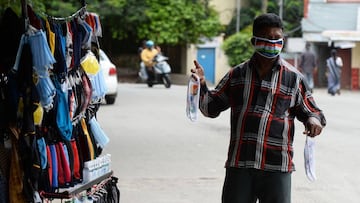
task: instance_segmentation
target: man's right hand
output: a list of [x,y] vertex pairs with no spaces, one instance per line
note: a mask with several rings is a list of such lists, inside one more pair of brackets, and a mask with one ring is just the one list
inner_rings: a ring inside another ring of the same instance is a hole
[[191,71],[192,73],[197,75],[199,77],[201,85],[205,84],[204,68],[196,61],[198,60],[194,60],[194,62],[195,68],[191,69]]

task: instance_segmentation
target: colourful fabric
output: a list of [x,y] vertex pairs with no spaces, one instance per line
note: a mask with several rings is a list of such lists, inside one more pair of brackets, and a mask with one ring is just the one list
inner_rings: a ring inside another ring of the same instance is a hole
[[51,187],[54,189],[58,188],[59,184],[58,183],[58,165],[56,147],[54,144],[52,144],[49,146],[50,150],[51,158],[52,172],[52,178],[51,176],[52,182]]
[[37,146],[39,153],[40,157],[41,169],[46,169],[48,160],[47,157],[47,152],[46,145],[45,141],[43,137],[42,137],[38,139],[37,140]]
[[[65,185],[70,183],[71,181],[71,173],[69,163],[67,156],[68,156],[67,151],[65,148],[66,146],[62,143],[60,142],[56,144],[57,148],[58,156],[60,160],[59,161],[59,168],[62,168],[60,169],[59,170],[59,184],[61,185]],[[61,175],[62,172],[62,177],[60,177]]]
[[55,78],[54,82],[56,89],[56,123],[61,135],[63,139],[69,141],[71,138],[73,125],[72,127],[72,122],[70,119],[70,115],[67,97],[61,88],[59,83]]
[[63,161],[60,147],[59,143],[57,143],[55,144],[56,150],[57,168],[58,174],[57,178],[58,182],[58,186],[61,187],[65,185],[65,178],[64,169],[63,165],[64,165]]
[[[21,73],[25,67],[19,67],[21,64],[23,59],[21,59],[29,54],[27,51],[30,45],[32,62],[28,60],[26,62],[35,70],[36,74],[29,74],[34,75],[33,80],[39,95],[41,105],[47,110],[52,108],[53,99],[52,99],[55,93],[55,89],[53,84],[49,77],[49,68],[51,68],[53,63],[55,63],[55,60],[50,51],[48,46],[44,32],[39,31],[34,34],[30,35],[22,35],[19,46],[15,62],[13,69]],[[26,69],[28,72],[32,68]],[[18,80],[24,83],[21,79]]]
[[86,109],[90,103],[92,96],[92,88],[91,83],[88,77],[85,73],[82,73],[81,80],[82,78],[82,85],[83,91],[82,93],[84,97],[84,100],[82,101],[81,108],[81,113],[85,112]]
[[84,118],[82,119],[81,120],[81,126],[83,131],[86,138],[87,143],[89,150],[90,156],[90,160],[91,160],[95,159],[95,153],[92,141],[89,134],[86,123]]
[[71,23],[71,28],[73,35],[73,61],[72,66],[76,68],[80,66],[81,52],[81,46],[82,38],[81,32],[80,32],[78,27],[79,27],[76,21],[77,20],[72,20]]
[[55,46],[55,33],[53,32],[52,31],[50,27],[50,25],[48,20],[45,20],[46,33],[48,34],[48,41],[49,47],[51,51],[51,52],[54,56]]
[[31,48],[31,52],[33,56],[33,66],[36,71],[37,74],[42,77],[45,77],[49,75],[48,70],[56,61],[49,48],[45,34],[43,31],[39,31],[34,34],[29,36],[27,40],[28,40],[29,43]]
[[53,180],[52,167],[53,169],[52,162],[52,156],[50,148],[49,144],[48,146],[47,144],[46,149],[48,164],[48,173],[49,181],[49,185],[52,186],[52,181],[53,183],[52,178]]
[[254,40],[254,47],[257,53],[267,58],[274,58],[278,56],[280,54],[283,47],[283,39],[279,39],[273,40],[268,39],[254,36],[253,38]]
[[103,72],[105,70],[101,69],[100,69],[98,73],[94,76],[88,76],[90,80],[92,89],[93,89],[92,94],[92,99],[93,101],[97,101],[101,100],[105,96],[107,89],[105,79]]
[[43,108],[47,111],[53,108],[54,96],[55,98],[56,91],[55,87],[52,81],[49,77],[34,77],[34,81],[36,89],[40,99],[40,103]]
[[75,140],[74,139],[70,141],[71,143],[71,145],[73,153],[74,158],[73,167],[73,178],[76,180],[80,180],[81,178],[80,164],[79,153],[77,145]]
[[56,58],[56,62],[53,66],[53,71],[57,76],[60,80],[62,84],[65,79],[67,74],[67,67],[65,55],[66,53],[66,32],[64,33],[62,25],[54,23],[53,22],[52,28],[53,26],[53,30],[55,33],[55,46],[54,57]]
[[110,140],[109,138],[102,129],[94,116],[94,117],[91,118],[88,123],[90,127],[90,129],[94,137],[96,142],[101,148],[105,148],[105,144],[106,146],[108,144]]
[[268,171],[274,171],[289,172],[294,170],[293,155],[294,120],[296,118],[302,122],[306,122],[309,117],[315,117],[320,120],[322,125],[326,125],[326,121],[322,112],[317,106],[312,96],[310,91],[305,84],[301,75],[296,69],[282,59],[278,60],[272,71],[261,80],[256,72],[254,57],[251,60],[241,64],[230,70],[222,79],[213,91],[209,91],[206,85],[201,86],[200,110],[205,116],[213,118],[229,108],[231,109],[231,135],[228,156],[225,167],[252,168]]

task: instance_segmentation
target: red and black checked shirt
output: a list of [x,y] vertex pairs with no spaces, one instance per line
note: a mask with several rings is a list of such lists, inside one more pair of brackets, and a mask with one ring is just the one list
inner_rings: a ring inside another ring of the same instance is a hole
[[213,118],[218,116],[221,112],[229,108],[231,109],[231,135],[228,153],[228,158],[224,167],[252,168],[270,171],[290,172],[294,170],[294,165],[292,160],[293,156],[294,118],[296,117],[300,122],[306,122],[309,117],[316,117],[324,127],[327,123],[321,110],[317,107],[309,89],[305,83],[302,75],[292,66],[280,58],[271,71],[264,79],[260,80],[254,67],[253,58],[251,60],[241,64],[230,70],[221,80],[214,90],[208,90],[207,85],[202,85],[201,90],[200,109],[204,116]]

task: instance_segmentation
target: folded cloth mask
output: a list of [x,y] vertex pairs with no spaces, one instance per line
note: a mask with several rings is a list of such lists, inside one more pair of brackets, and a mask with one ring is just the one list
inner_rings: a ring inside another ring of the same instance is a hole
[[104,148],[106,144],[108,144],[110,140],[109,138],[102,129],[99,124],[95,117],[92,117],[89,121],[90,128],[93,134],[96,141],[100,146],[102,148]]
[[308,136],[306,136],[306,139],[304,149],[304,154],[305,170],[307,178],[311,181],[315,181],[316,180],[315,161],[315,139]]
[[186,110],[186,114],[188,118],[192,121],[196,121],[198,116],[199,101],[200,95],[200,81],[199,77],[195,74],[192,74],[190,77],[188,84],[187,93]]

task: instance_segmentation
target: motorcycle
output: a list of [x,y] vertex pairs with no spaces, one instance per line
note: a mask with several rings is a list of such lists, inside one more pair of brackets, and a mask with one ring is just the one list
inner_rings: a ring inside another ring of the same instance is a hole
[[153,60],[156,63],[153,67],[154,74],[154,78],[153,82],[148,80],[148,75],[146,71],[146,68],[143,62],[140,63],[140,70],[138,74],[142,82],[147,82],[148,87],[151,87],[156,84],[164,84],[165,88],[170,88],[171,84],[170,74],[171,72],[171,68],[167,61],[168,61],[169,58],[160,53],[155,56]]

